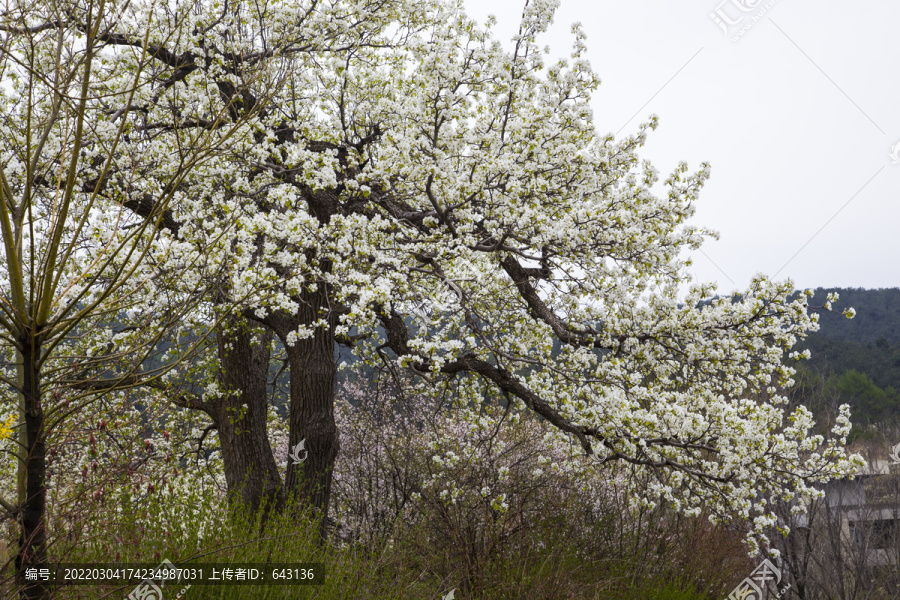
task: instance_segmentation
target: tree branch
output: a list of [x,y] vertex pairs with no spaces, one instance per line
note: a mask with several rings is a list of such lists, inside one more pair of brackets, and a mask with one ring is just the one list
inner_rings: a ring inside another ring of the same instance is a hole
[[[106,391],[116,391],[141,387],[147,387],[165,393],[168,400],[179,407],[194,410],[199,410],[213,416],[213,408],[209,403],[202,400],[198,395],[174,390],[170,387],[163,385],[156,380],[147,380],[135,375],[113,379],[106,379],[82,381],[63,381],[62,383],[72,389],[95,392]],[[172,392],[176,393],[172,396]]]

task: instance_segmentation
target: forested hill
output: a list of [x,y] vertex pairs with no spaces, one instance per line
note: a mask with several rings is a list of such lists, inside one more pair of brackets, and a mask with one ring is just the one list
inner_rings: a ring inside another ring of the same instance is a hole
[[[820,330],[799,345],[799,349],[809,349],[812,355],[810,360],[799,364],[798,380],[800,384],[794,392],[806,404],[812,408],[849,403],[852,410],[852,420],[855,426],[851,438],[874,436],[871,426],[900,427],[900,289],[818,289],[810,301],[810,305],[824,305],[828,293],[836,292],[841,296],[831,312],[820,310]],[[854,307],[857,316],[849,320],[841,314],[844,308]]]
[[[875,341],[882,337],[890,343],[900,342],[900,288],[874,289],[848,288],[817,288],[810,304],[820,306],[824,304],[828,293],[835,292],[839,294],[839,300],[834,306],[832,312],[820,311],[820,335],[837,340],[863,343]],[[847,319],[841,315],[843,308],[853,307],[856,311],[855,319]]]
[[[841,296],[831,312],[820,309],[820,330],[799,346],[812,352],[812,356],[809,365],[822,372],[834,375],[842,375],[852,370],[865,375],[879,388],[900,390],[900,289],[820,289],[810,301],[810,305],[823,305],[829,292],[836,292]],[[857,315],[852,319],[848,319],[841,314],[844,308],[853,307]]]

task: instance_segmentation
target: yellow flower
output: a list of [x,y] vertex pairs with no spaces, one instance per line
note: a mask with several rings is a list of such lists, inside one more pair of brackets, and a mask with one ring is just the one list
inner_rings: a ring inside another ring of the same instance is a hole
[[6,421],[0,424],[0,441],[1,441],[11,436],[15,423],[16,419],[16,415],[11,415]]

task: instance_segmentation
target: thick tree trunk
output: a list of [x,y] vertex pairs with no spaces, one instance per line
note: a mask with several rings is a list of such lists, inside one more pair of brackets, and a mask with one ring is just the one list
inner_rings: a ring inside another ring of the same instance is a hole
[[334,415],[334,402],[337,366],[335,351],[334,316],[328,313],[327,286],[320,284],[318,291],[304,294],[297,316],[301,323],[309,325],[324,316],[329,322],[328,327],[317,327],[311,337],[295,341],[294,345],[287,344],[287,352],[290,362],[290,447],[294,448],[305,440],[306,459],[298,465],[292,460],[288,465],[285,486],[289,493],[295,493],[300,500],[319,511],[322,521],[321,533],[324,537],[330,498],[333,467],[339,450],[339,443]]
[[39,362],[41,349],[40,342],[31,338],[24,341],[22,354],[23,364],[21,385],[24,398],[26,438],[25,497],[21,507],[19,547],[15,562],[17,582],[21,592],[21,597],[29,600],[46,599],[50,597],[49,588],[40,581],[26,580],[26,571],[34,569],[36,573],[48,568],[46,540],[46,477],[44,416],[41,401]]
[[225,476],[229,491],[255,512],[263,504],[269,509],[280,510],[284,499],[284,490],[267,434],[267,387],[269,360],[269,343],[273,337],[271,331],[252,326],[245,319],[236,319],[218,332],[218,350],[221,367],[224,397],[212,403],[221,446]]

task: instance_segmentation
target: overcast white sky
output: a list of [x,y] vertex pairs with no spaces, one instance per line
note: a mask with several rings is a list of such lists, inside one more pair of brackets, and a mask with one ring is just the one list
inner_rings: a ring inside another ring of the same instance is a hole
[[[900,36],[900,1],[774,0],[562,0],[553,28],[544,38],[553,58],[569,55],[572,23],[580,20],[588,37],[589,57],[602,82],[594,99],[595,119],[600,132],[631,133],[652,113],[660,116],[660,127],[652,134],[642,154],[660,170],[662,180],[681,159],[696,168],[703,160],[712,163],[712,176],[700,197],[695,223],[720,231],[721,240],[708,242],[694,257],[693,275],[704,281],[716,281],[723,292],[745,287],[756,272],[793,280],[797,287],[900,287]],[[505,42],[516,32],[524,0],[465,0],[468,12],[482,24],[490,13],[499,19],[494,31]],[[898,163],[890,157],[895,144]]]

